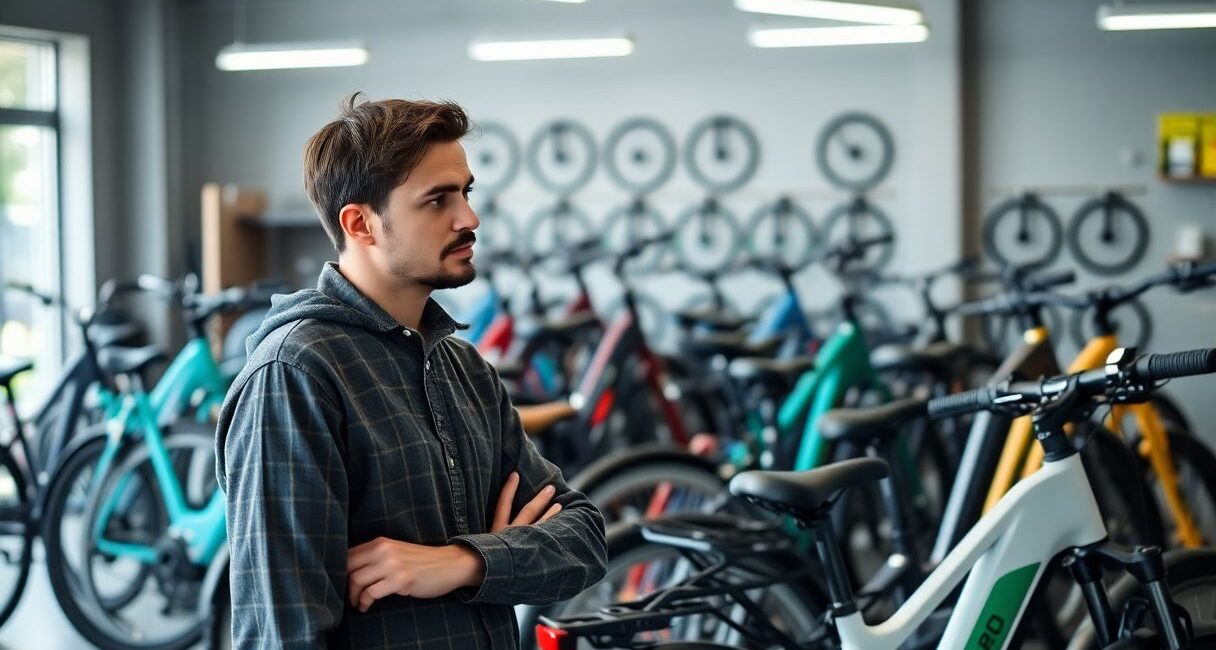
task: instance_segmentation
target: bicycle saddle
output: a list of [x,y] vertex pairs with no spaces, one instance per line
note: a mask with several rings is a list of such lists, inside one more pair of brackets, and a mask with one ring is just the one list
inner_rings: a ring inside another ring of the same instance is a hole
[[694,335],[684,340],[681,345],[684,351],[693,357],[706,358],[721,356],[731,360],[743,357],[765,357],[772,356],[780,346],[783,340],[775,337],[756,342],[747,341],[746,335],[738,333],[721,333],[715,332]]
[[816,426],[821,436],[826,440],[851,442],[865,444],[874,441],[888,440],[896,436],[904,425],[913,420],[925,416],[927,399],[904,398],[879,406],[859,408],[841,408],[828,411],[817,421]]
[[542,322],[537,331],[537,336],[546,337],[556,337],[569,338],[599,325],[599,321],[595,314],[588,312],[583,312],[558,319]]
[[681,327],[688,329],[700,326],[704,326],[712,330],[725,331],[733,331],[739,329],[755,319],[732,315],[721,310],[711,307],[700,308],[675,311],[675,318]]
[[949,373],[959,360],[967,358],[971,355],[971,348],[965,344],[949,342],[938,342],[921,347],[899,344],[889,344],[878,347],[871,354],[871,365],[878,371],[899,371],[922,370],[937,374]]
[[569,403],[562,400],[547,403],[527,406],[517,406],[516,408],[520,416],[522,427],[528,435],[539,435],[562,420],[575,416],[578,412]]
[[146,346],[137,348],[119,347],[109,347],[98,351],[98,362],[102,371],[109,375],[132,374],[137,374],[141,373],[153,364],[164,359],[164,353],[156,346]]
[[142,328],[138,325],[128,322],[110,324],[96,323],[90,325],[88,331],[91,342],[99,349],[115,345],[133,342],[142,332]]
[[6,386],[10,383],[14,376],[29,369],[33,368],[33,364],[32,360],[24,359],[19,359],[4,357],[0,357],[0,386]]
[[799,356],[780,360],[759,357],[743,357],[733,360],[728,367],[728,371],[731,377],[744,382],[768,383],[783,386],[789,386],[796,382],[800,376],[814,367],[814,358],[810,356]]
[[808,521],[825,517],[838,494],[849,487],[886,478],[889,474],[889,466],[885,461],[875,458],[857,458],[827,465],[821,468],[799,472],[781,471],[749,471],[738,474],[730,482],[729,489],[732,494],[760,507],[781,514],[789,514],[802,521]]

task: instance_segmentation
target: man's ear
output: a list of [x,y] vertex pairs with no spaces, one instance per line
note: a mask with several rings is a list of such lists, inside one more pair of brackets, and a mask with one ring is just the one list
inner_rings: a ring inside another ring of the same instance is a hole
[[346,239],[349,242],[355,242],[365,246],[373,246],[377,240],[370,221],[377,218],[367,204],[346,204],[339,211],[339,223]]

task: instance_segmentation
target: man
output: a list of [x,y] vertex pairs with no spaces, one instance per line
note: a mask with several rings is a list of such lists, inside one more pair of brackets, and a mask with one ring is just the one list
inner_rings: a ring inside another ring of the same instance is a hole
[[455,104],[396,100],[357,102],[357,94],[345,103],[341,116],[312,137],[305,150],[305,187],[339,256],[322,270],[317,289],[277,296],[262,328],[249,339],[249,363],[235,381],[222,408],[217,436],[220,482],[227,495],[234,646],[242,648],[509,648],[519,644],[512,604],[553,602],[581,592],[604,576],[605,552],[602,515],[582,495],[568,488],[559,470],[538,455],[494,370],[467,343],[451,336],[458,325],[429,297],[432,291],[468,284],[475,277],[472,246],[479,221],[467,201],[473,182],[460,141],[469,127],[465,112]]

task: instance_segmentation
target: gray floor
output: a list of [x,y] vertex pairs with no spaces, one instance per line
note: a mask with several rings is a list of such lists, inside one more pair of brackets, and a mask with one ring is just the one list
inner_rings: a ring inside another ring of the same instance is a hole
[[35,561],[32,567],[30,577],[20,604],[14,614],[0,631],[0,650],[77,650],[94,648],[75,631],[60,609],[54,597],[42,557],[41,548],[36,545],[34,552]]

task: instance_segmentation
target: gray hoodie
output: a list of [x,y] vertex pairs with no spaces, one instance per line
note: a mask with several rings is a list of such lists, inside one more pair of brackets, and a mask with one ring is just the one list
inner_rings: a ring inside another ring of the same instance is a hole
[[[526,436],[498,376],[469,343],[450,336],[458,326],[433,300],[426,304],[418,331],[403,327],[327,263],[316,289],[276,297],[263,326],[248,339],[249,361],[232,385],[222,408],[217,433],[218,477],[227,496],[234,648],[511,648],[518,644],[512,604],[544,604],[570,597],[600,580],[605,568],[603,517],[582,495],[568,488],[559,470],[540,456]],[[486,575],[482,586],[429,600],[392,596],[377,601],[365,615],[346,605],[346,549],[381,536],[425,545],[466,544],[485,559]],[[516,511],[546,485],[555,484],[562,512],[543,524],[488,533],[498,492],[511,470],[521,474]]]

